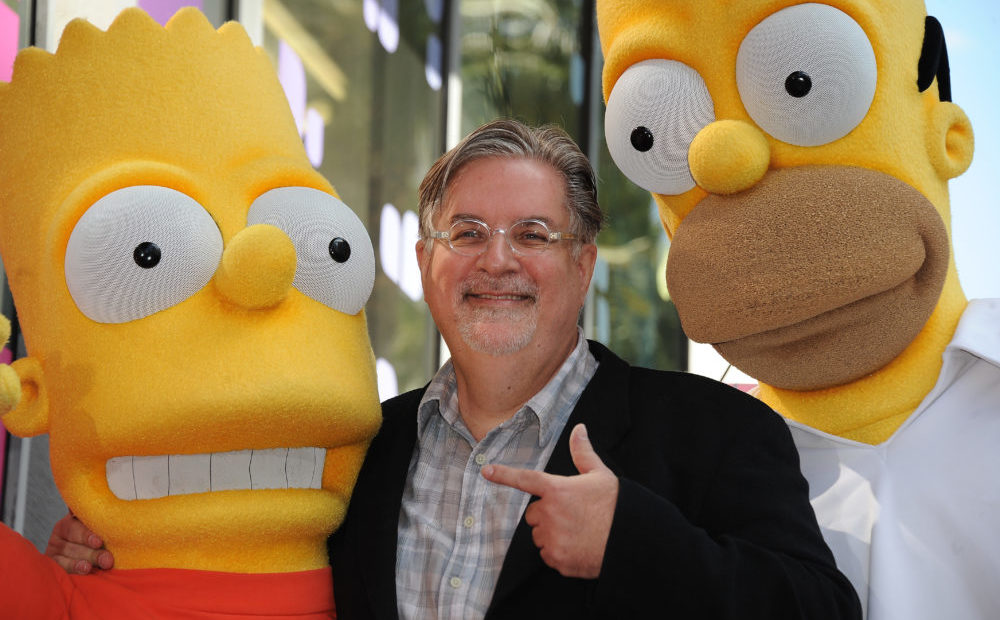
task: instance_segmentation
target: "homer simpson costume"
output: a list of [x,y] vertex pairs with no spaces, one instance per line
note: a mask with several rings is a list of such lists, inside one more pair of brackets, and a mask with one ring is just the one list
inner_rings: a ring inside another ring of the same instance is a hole
[[341,521],[368,443],[381,422],[373,359],[362,308],[374,283],[374,254],[364,226],[309,163],[273,66],[236,23],[215,30],[196,10],[181,10],[164,29],[137,8],[124,11],[105,33],[80,20],[68,25],[55,55],[31,47],[18,54],[11,83],[0,85],[0,246],[29,355],[0,370],[3,424],[20,437],[49,432],[53,476],[70,509],[101,536],[115,556],[116,568],[96,575],[70,576],[6,527],[0,528],[0,599],[10,617],[316,618],[333,616],[333,595],[325,542]]
[[820,4],[787,0],[597,0],[597,19],[605,61],[606,137],[613,159],[632,181],[653,193],[672,243],[667,268],[668,285],[689,338],[712,344],[727,360],[761,381],[758,396],[786,417],[799,451],[816,514],[842,571],[853,581],[869,619],[1000,618],[1000,300],[967,302],[959,284],[949,240],[948,180],[964,172],[972,159],[973,135],[966,114],[951,101],[943,31],[918,0],[831,0]]

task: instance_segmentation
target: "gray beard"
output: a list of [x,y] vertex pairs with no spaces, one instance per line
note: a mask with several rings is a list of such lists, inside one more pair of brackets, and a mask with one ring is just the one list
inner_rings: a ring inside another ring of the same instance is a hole
[[485,310],[459,313],[459,331],[464,342],[474,351],[496,356],[511,354],[523,349],[532,339],[537,327],[537,314],[533,308],[527,311],[507,310]]
[[[480,274],[471,276],[463,283],[456,315],[460,335],[467,346],[474,351],[495,356],[512,354],[522,349],[532,341],[537,327],[537,287],[519,277],[507,276],[496,278]],[[531,295],[535,301],[526,308],[471,308],[465,301],[465,294],[474,289],[485,290],[501,290],[517,294]]]

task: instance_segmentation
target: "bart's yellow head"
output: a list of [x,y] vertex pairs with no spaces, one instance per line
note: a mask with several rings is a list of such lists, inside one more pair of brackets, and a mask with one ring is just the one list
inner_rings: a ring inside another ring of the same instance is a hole
[[605,60],[606,132],[610,151],[625,175],[655,195],[665,229],[673,238],[666,277],[687,334],[694,340],[711,343],[732,363],[767,384],[794,390],[815,390],[849,383],[885,367],[935,324],[942,333],[953,327],[964,303],[949,246],[947,180],[962,173],[971,162],[973,139],[968,117],[948,99],[942,35],[936,21],[928,20],[921,0],[831,0],[820,4],[785,0],[597,0],[597,15]]
[[[273,66],[236,23],[215,30],[198,11],[182,10],[164,29],[137,8],[124,11],[105,33],[80,20],[68,25],[55,55],[29,48],[18,55],[11,84],[0,84],[0,247],[30,357],[15,362],[22,398],[2,422],[20,436],[49,432],[52,467],[57,485],[72,510],[105,539],[120,568],[169,567],[246,572],[284,572],[325,566],[325,538],[341,521],[366,448],[380,421],[373,359],[362,309],[374,281],[374,254],[363,225],[308,162]],[[7,398],[18,383],[0,382]]]

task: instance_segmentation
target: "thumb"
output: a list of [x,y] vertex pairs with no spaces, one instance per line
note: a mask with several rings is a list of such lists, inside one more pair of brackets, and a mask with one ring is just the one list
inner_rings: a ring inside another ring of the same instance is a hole
[[572,430],[569,443],[570,451],[573,462],[580,474],[585,474],[597,470],[606,470],[608,469],[594,450],[587,434],[586,428],[584,424],[577,424]]

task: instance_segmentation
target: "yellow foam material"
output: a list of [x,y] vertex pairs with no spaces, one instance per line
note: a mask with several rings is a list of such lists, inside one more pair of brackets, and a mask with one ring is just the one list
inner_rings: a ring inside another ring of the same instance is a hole
[[[957,105],[939,100],[936,85],[921,93],[917,88],[917,64],[922,44],[926,11],[922,0],[838,0],[829,4],[851,16],[871,40],[878,72],[875,96],[865,118],[844,137],[820,146],[801,147],[774,139],[756,125],[744,107],[736,82],[736,57],[745,35],[765,18],[797,2],[793,0],[597,0],[596,13],[604,57],[603,87],[606,100],[619,77],[634,63],[652,59],[678,60],[698,71],[712,96],[717,122],[703,129],[689,150],[689,163],[698,186],[678,196],[654,195],[664,226],[676,245],[683,234],[682,222],[710,196],[740,197],[759,178],[765,179],[775,170],[813,166],[865,168],[894,178],[914,188],[934,206],[950,236],[950,218],[947,181],[965,170],[971,161],[974,140],[968,119]],[[955,273],[953,254],[949,251],[945,281],[933,312],[920,329],[909,323],[899,328],[908,343],[898,356],[861,374],[838,367],[832,375],[851,376],[846,382],[817,389],[784,390],[764,380],[760,397],[785,415],[821,429],[877,444],[891,434],[933,386],[944,348],[966,303]],[[718,291],[715,303],[725,308],[740,295],[742,308],[759,307],[763,313],[780,314],[783,299],[800,300],[812,291],[795,287],[808,279],[790,277],[786,288],[762,286],[758,298],[749,290]],[[788,273],[821,274],[826,254],[843,252],[841,230],[817,221],[813,256],[787,266]],[[758,147],[733,154],[718,144],[728,132],[714,129],[736,122],[758,129],[766,138],[766,158]],[[861,347],[824,356],[822,351],[791,358],[775,370],[779,385],[797,365],[842,365],[869,354]],[[685,312],[683,287],[699,280],[688,273],[670,291],[685,324],[698,319],[698,312]],[[778,261],[790,260],[783,248],[752,243],[743,250]],[[706,238],[705,244],[719,248],[715,260],[722,265],[736,240]],[[874,256],[868,247],[858,251],[872,263],[871,270],[898,259],[894,256]],[[739,326],[746,315],[731,314],[729,323]],[[711,319],[720,326],[727,322],[723,311]],[[758,167],[765,158],[768,170],[761,176]],[[734,268],[748,270],[746,282],[754,280],[748,265]],[[878,243],[876,234],[870,236],[874,248]]]
[[[104,33],[82,20],[68,25],[55,55],[29,48],[17,56],[11,84],[0,84],[0,247],[30,357],[13,365],[23,381],[34,376],[34,394],[3,418],[13,429],[49,431],[52,471],[69,507],[105,540],[119,568],[165,567],[246,572],[282,572],[317,568],[326,564],[325,537],[340,523],[366,448],[380,421],[374,364],[363,312],[349,317],[290,289],[288,247],[277,234],[244,245],[222,291],[213,281],[180,304],[120,325],[95,323],[78,310],[68,292],[64,271],[66,244],[76,222],[95,200],[127,185],[159,185],[183,192],[203,205],[220,229],[225,257],[247,226],[247,210],[255,198],[275,187],[303,186],[333,193],[331,185],[310,166],[283,92],[269,60],[234,22],[215,30],[196,9],[183,9],[163,28],[138,9],[128,9]],[[109,458],[309,446],[329,448],[321,490],[294,489],[203,493],[137,501],[120,500],[109,491],[104,469]],[[253,267],[278,284],[263,295],[244,270]]]
[[[0,366],[0,418],[14,407],[20,399],[21,392],[20,381],[17,374],[14,370],[6,365]],[[0,346],[8,341],[10,334],[10,323],[6,316],[0,315]]]
[[732,120],[722,120],[707,126],[694,138],[689,151],[689,164],[693,177],[699,186],[713,193],[726,195],[736,193],[751,187],[762,179],[768,168],[769,160],[769,149],[764,134],[748,123]]
[[[289,238],[279,229],[273,226],[260,224],[247,228],[231,240],[215,279],[216,286],[228,298],[239,301],[242,306],[253,309],[267,308],[279,303],[295,275],[296,255],[294,246]],[[273,273],[274,277],[262,278],[257,275],[263,271]]]

